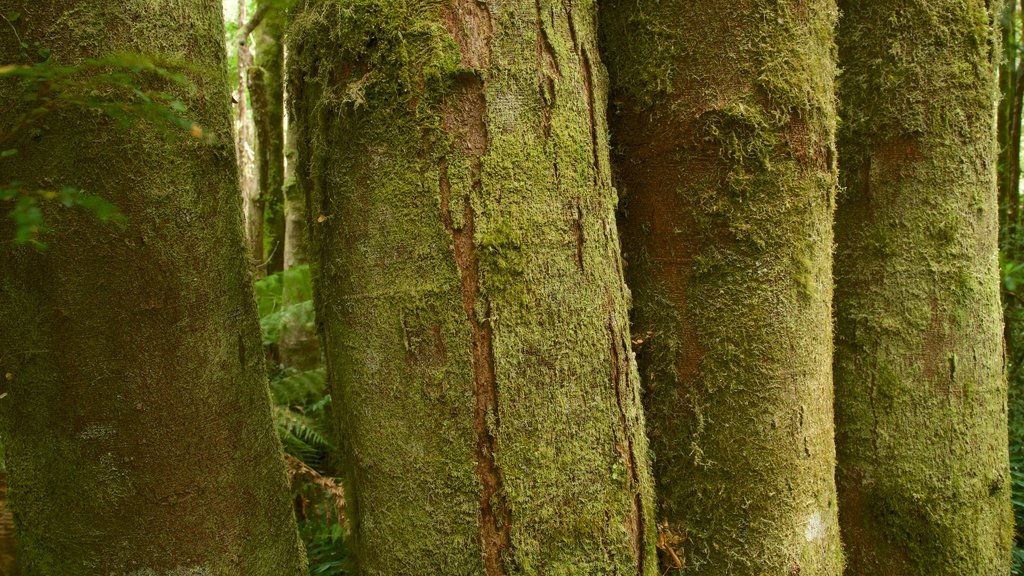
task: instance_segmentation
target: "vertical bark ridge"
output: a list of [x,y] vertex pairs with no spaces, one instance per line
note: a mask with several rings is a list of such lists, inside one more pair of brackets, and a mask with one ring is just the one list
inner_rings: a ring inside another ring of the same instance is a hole
[[[610,346],[611,370],[611,381],[615,392],[620,424],[626,445],[617,447],[624,462],[629,481],[629,487],[633,494],[630,513],[625,527],[632,540],[636,557],[638,574],[643,575],[645,559],[643,547],[646,511],[638,487],[640,483],[639,472],[640,468],[637,463],[635,443],[629,433],[628,412],[628,401],[624,388],[629,388],[628,370],[624,373],[620,373],[620,366],[624,363],[619,351],[627,353],[630,345],[617,334],[612,318],[608,320],[608,327]],[[625,386],[620,378],[625,379]]]
[[[468,199],[464,199],[464,216],[462,228],[455,229],[449,209],[450,201],[450,185],[447,175],[447,166],[442,163],[440,170],[440,188],[441,212],[445,227],[451,235],[461,282],[462,302],[471,331],[474,381],[474,404],[473,427],[476,434],[476,468],[482,487],[480,495],[480,536],[483,550],[485,571],[488,576],[499,576],[504,573],[501,561],[502,551],[508,547],[511,516],[503,500],[500,471],[495,461],[495,438],[488,421],[490,416],[495,428],[499,427],[497,388],[494,369],[493,338],[488,319],[489,306],[483,304],[484,318],[481,323],[476,311],[479,295],[479,268],[473,241],[473,209]],[[474,187],[479,187],[479,178],[474,178]]]
[[593,160],[595,182],[601,177],[600,172],[600,161],[599,159],[600,149],[598,137],[598,130],[596,106],[594,91],[594,84],[593,73],[590,60],[585,49],[581,47],[580,52],[583,84],[586,95],[588,112],[588,123],[590,131],[593,153]]
[[[445,227],[452,237],[455,261],[460,277],[463,307],[470,327],[474,389],[473,427],[476,435],[476,470],[481,482],[480,501],[480,535],[486,576],[501,576],[504,572],[501,553],[509,546],[511,515],[505,504],[500,470],[495,458],[496,445],[495,432],[499,425],[498,394],[494,362],[493,335],[489,317],[490,305],[480,294],[480,271],[476,252],[473,200],[484,193],[481,177],[482,161],[490,146],[486,116],[487,104],[482,74],[490,60],[490,39],[493,32],[490,12],[485,4],[476,0],[457,0],[453,4],[454,12],[443,11],[447,27],[459,46],[462,64],[477,72],[462,74],[458,79],[450,101],[443,106],[444,126],[456,139],[453,152],[462,154],[469,164],[470,187],[468,196],[458,199],[464,206],[462,225],[456,229],[450,212],[452,199],[446,164],[440,165],[440,204]],[[480,306],[482,319],[476,310]]]

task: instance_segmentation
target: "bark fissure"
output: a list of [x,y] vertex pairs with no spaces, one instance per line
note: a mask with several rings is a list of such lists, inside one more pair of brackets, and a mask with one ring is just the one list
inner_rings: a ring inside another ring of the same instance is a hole
[[[451,187],[447,161],[443,161],[440,168],[441,217],[453,243],[455,261],[460,277],[462,303],[470,328],[472,343],[472,364],[474,375],[474,405],[473,426],[476,436],[476,471],[482,484],[479,504],[481,516],[480,533],[486,576],[503,575],[502,552],[509,546],[511,519],[503,498],[501,473],[495,458],[496,448],[495,432],[499,425],[498,396],[494,359],[492,327],[489,318],[491,305],[481,294],[481,275],[474,237],[475,231],[475,214],[471,198],[463,198],[463,218],[461,226],[456,226],[451,211]],[[483,81],[475,75],[465,73],[460,80],[453,101],[446,113],[446,124],[457,136],[456,145],[469,163],[471,190],[476,197],[482,197],[482,159],[490,145],[486,122],[486,104]],[[477,302],[480,302],[484,317],[480,318],[477,312]]]
[[[646,520],[641,495],[638,488],[640,482],[634,443],[628,418],[627,401],[622,384],[620,365],[622,361],[619,351],[629,351],[628,343],[621,340],[615,329],[613,319],[609,317],[607,325],[610,343],[611,381],[615,394],[622,433],[625,441],[625,446],[618,446],[627,474],[627,488],[631,495],[631,508],[626,527],[631,539],[639,575],[643,576],[645,559],[644,550],[644,527]],[[630,389],[628,383],[629,371],[626,369],[625,376],[627,383],[626,389]]]
[[540,93],[543,106],[541,121],[542,132],[546,138],[551,138],[551,123],[553,112],[557,97],[555,92],[556,80],[561,78],[561,72],[555,52],[544,26],[539,0],[536,2],[537,18],[537,46],[539,58],[544,65],[538,72]]
[[586,100],[588,108],[588,116],[592,147],[594,173],[595,181],[598,181],[601,177],[601,173],[599,157],[600,152],[598,134],[598,128],[596,114],[596,104],[594,90],[594,82],[592,66],[589,55],[585,49],[581,49],[582,69],[584,87],[586,94]]
[[[456,229],[449,207],[450,191],[446,164],[442,164],[440,170],[441,212],[442,220],[453,241],[456,262],[461,282],[462,302],[470,328],[472,343],[472,364],[474,375],[474,404],[473,427],[477,437],[476,454],[476,471],[481,481],[480,508],[481,517],[480,532],[485,568],[487,576],[500,576],[503,572],[501,557],[502,551],[508,547],[511,518],[503,500],[500,471],[495,460],[496,439],[488,421],[489,413],[496,429],[498,425],[498,400],[492,341],[493,335],[489,320],[485,317],[482,322],[477,316],[476,305],[480,290],[479,264],[473,239],[474,229],[474,211],[468,199],[464,199],[464,225]],[[485,312],[489,313],[489,306],[485,305]],[[473,184],[479,185],[478,177]]]

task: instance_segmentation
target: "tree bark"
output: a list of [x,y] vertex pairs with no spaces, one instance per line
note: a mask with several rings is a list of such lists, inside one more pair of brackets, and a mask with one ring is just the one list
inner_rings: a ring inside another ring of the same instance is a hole
[[6,471],[0,470],[0,576],[19,576],[20,572],[14,528],[14,522],[8,499],[7,476]]
[[341,420],[353,538],[361,575],[657,574],[652,489],[635,366],[629,349],[628,296],[621,275],[605,127],[606,79],[596,48],[595,5],[517,0],[498,5],[467,0],[411,4],[389,0],[311,0],[291,28],[289,85],[298,133],[301,187],[309,193],[318,314],[332,393]]
[[259,10],[266,10],[266,14],[257,30],[255,67],[250,70],[249,83],[257,145],[258,188],[266,225],[269,229],[270,237],[269,253],[266,257],[266,274],[284,271],[285,209],[283,193],[284,177],[284,136],[283,35],[286,16],[280,8],[266,8],[268,0],[264,0]]
[[285,177],[283,187],[283,191],[285,203],[286,229],[284,251],[284,265],[286,269],[308,263],[307,216],[306,199],[302,189],[297,185],[295,169],[298,162],[297,147],[295,140],[295,130],[286,122],[285,135]]
[[[184,70],[195,86],[186,88],[153,79],[140,80],[148,88],[177,92],[205,138],[166,133],[148,124],[123,127],[93,109],[73,108],[54,113],[14,143],[19,154],[0,161],[2,176],[44,189],[75,186],[116,203],[127,222],[105,224],[83,210],[48,208],[45,219],[54,229],[45,252],[0,243],[0,426],[22,559],[29,576],[106,576],[110,574],[301,575],[307,571],[291,508],[281,449],[272,421],[251,278],[246,258],[226,80],[221,5],[213,0],[180,0],[157,9],[152,2],[45,0],[3,1],[0,12],[17,9],[20,34],[50,49],[52,59],[71,67],[86,58],[141,52],[190,65]],[[19,81],[0,82],[0,110],[0,133],[10,129],[13,116],[24,106]],[[0,34],[0,61],[13,61],[19,49],[10,34]],[[11,238],[10,220],[0,219],[0,238]]]
[[670,573],[741,576],[839,575],[842,569],[835,496],[831,374],[831,277],[832,216],[836,177],[833,149],[836,115],[833,102],[835,5],[833,1],[605,0],[601,13],[603,45],[612,80],[610,119],[617,181],[624,198],[620,218],[628,283],[634,294],[633,322],[657,487],[661,569]]
[[237,164],[239,168],[239,179],[245,219],[245,229],[251,263],[258,278],[266,275],[266,265],[263,242],[264,218],[264,204],[260,196],[260,181],[256,153],[257,146],[254,123],[249,110],[250,83],[248,70],[253,66],[253,57],[249,45],[249,37],[256,21],[247,21],[247,0],[238,0],[238,13],[237,22],[239,33],[236,40],[237,60],[237,88],[234,96],[237,117],[235,127]]
[[1007,254],[1015,261],[1021,252],[1021,241],[1020,234],[1021,218],[1020,213],[1021,203],[1020,190],[1021,168],[1021,140],[1022,118],[1024,114],[1024,74],[1021,69],[1017,69],[1014,74],[1014,85],[1012,93],[1012,103],[1009,131],[1009,151],[1007,156],[1006,177],[1008,181],[1007,198]]
[[1016,108],[1017,63],[1018,59],[1016,46],[1017,40],[1015,22],[1017,18],[1017,10],[1018,0],[1004,2],[1001,17],[1001,38],[1004,57],[1000,62],[999,78],[1001,95],[998,111],[997,129],[999,148],[999,182],[998,187],[1000,230],[1000,246],[1002,251],[1008,248],[1009,218],[1010,163],[1011,151],[1014,147],[1011,138],[1011,129],[1013,114]]
[[[298,161],[295,138],[296,131],[285,118],[285,177],[283,191],[285,206],[284,266],[287,271],[309,264],[308,254],[306,198],[303,191],[296,183],[295,167]],[[320,346],[316,332],[300,322],[290,322],[282,331],[279,343],[280,360],[283,365],[302,371],[317,368],[321,363]],[[287,273],[283,278],[282,289],[282,302],[285,306],[299,303],[308,298],[308,284],[303,283],[309,278]]]
[[901,576],[1006,575],[1009,569],[1012,526],[1007,447],[1006,398],[998,282],[995,103],[998,44],[988,0],[870,2],[840,1],[844,16],[839,29],[840,63],[844,70],[839,91],[843,121],[839,142],[844,193],[837,212],[835,378],[840,516],[850,576],[878,575]]

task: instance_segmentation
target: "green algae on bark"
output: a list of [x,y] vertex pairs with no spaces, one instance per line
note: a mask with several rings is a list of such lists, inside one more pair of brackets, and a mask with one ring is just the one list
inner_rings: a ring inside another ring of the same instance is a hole
[[492,4],[469,0],[324,0],[307,2],[290,33],[288,77],[300,159],[298,181],[308,197],[317,310],[332,390],[340,418],[348,476],[346,480],[358,567],[365,575],[657,574],[651,480],[635,366],[629,347],[628,296],[621,274],[605,126],[606,77],[596,51],[594,4],[524,0]]
[[[209,145],[187,135],[171,136],[143,123],[123,127],[99,112],[76,108],[54,113],[13,144],[19,154],[0,160],[0,177],[40,188],[77,186],[116,204],[127,219],[121,227],[98,221],[92,214],[56,208],[47,212],[46,222],[54,228],[46,252],[10,245],[11,225],[5,217],[0,225],[0,427],[21,557],[27,576],[193,575],[214,576],[301,576],[307,571],[293,516],[280,445],[272,422],[256,310],[244,249],[238,183],[232,144],[220,3],[213,0],[2,0],[0,13],[20,12],[15,27],[27,43],[39,42],[57,63],[68,65],[113,54],[140,52],[186,63],[192,88],[174,87],[188,112],[217,142]],[[8,78],[0,82],[0,132],[8,130],[22,102],[21,84]],[[0,34],[0,62],[17,61],[18,45],[9,30]]]
[[634,295],[633,326],[657,487],[661,569],[670,573],[731,576],[838,576],[842,571],[835,488],[831,374],[832,214],[836,182],[834,155],[835,3],[831,0],[744,0],[736,3],[717,0],[604,0],[601,6],[602,49],[612,81],[610,119],[616,182],[624,198],[620,216],[627,281]]
[[840,519],[851,576],[885,575],[900,576],[1006,575],[1009,571],[1012,528],[1007,447],[1006,406],[998,274],[995,115],[998,39],[991,22],[996,7],[984,0],[881,0],[873,2],[840,2],[844,15],[839,28],[840,62],[844,69],[839,88],[842,128],[839,139],[844,193],[839,200],[836,230],[836,414]]

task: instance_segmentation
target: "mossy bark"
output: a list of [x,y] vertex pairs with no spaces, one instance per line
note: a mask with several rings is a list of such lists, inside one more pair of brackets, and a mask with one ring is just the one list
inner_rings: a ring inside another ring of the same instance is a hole
[[[128,220],[122,225],[102,222],[83,210],[48,208],[45,219],[54,229],[46,251],[0,244],[0,409],[0,426],[22,559],[29,576],[182,575],[305,575],[305,560],[292,513],[281,450],[272,421],[250,273],[246,259],[230,119],[220,3],[213,0],[99,0],[85,3],[68,0],[3,0],[0,12],[20,11],[16,26],[22,39],[50,49],[51,58],[68,65],[116,53],[143,52],[184,64],[193,87],[150,86],[176,92],[213,144],[141,124],[125,128],[92,109],[70,108],[54,113],[14,143],[19,154],[0,161],[1,177],[44,189],[72,185],[114,202]],[[0,83],[0,131],[8,130],[22,103],[22,85],[9,80]],[[0,62],[16,61],[19,50],[12,33],[0,33]],[[0,239],[12,236],[7,218],[0,220]]]
[[8,498],[7,477],[6,472],[0,470],[0,576],[19,576],[20,572],[14,528],[13,515],[9,505]]
[[844,193],[839,201],[836,231],[836,412],[840,517],[851,576],[885,575],[900,576],[1006,575],[1009,571],[1012,524],[1007,450],[1006,403],[998,280],[995,105],[998,44],[987,0],[890,0],[874,2],[840,2],[844,15],[839,31],[840,61],[844,71],[839,88],[843,128],[839,137]]
[[839,575],[842,570],[835,489],[831,375],[832,215],[836,181],[834,158],[835,3],[831,0],[710,0],[604,0],[601,10],[602,46],[612,79],[610,118],[617,182],[624,198],[620,218],[628,283],[634,294],[633,327],[658,493],[660,567],[671,573],[731,576]]
[[285,178],[283,184],[283,193],[285,205],[285,219],[286,227],[284,251],[284,263],[285,269],[308,263],[308,248],[307,231],[308,221],[305,195],[296,182],[295,167],[298,161],[295,139],[295,130],[290,127],[286,127],[285,142]]
[[291,30],[289,87],[299,132],[300,184],[309,193],[318,316],[347,459],[347,489],[359,572],[366,575],[657,574],[651,481],[635,365],[629,347],[628,296],[621,274],[604,118],[606,79],[597,52],[593,3],[523,0],[495,4],[474,1],[326,0],[309,2]]
[[[999,74],[999,82],[1000,98],[997,121],[997,139],[999,147],[999,171],[998,186],[1000,234],[1000,250],[1008,250],[1009,244],[1010,220],[1008,216],[1010,208],[1010,191],[1013,186],[1013,175],[1016,169],[1019,178],[1019,157],[1014,161],[1013,152],[1019,153],[1019,143],[1014,137],[1019,135],[1019,130],[1015,136],[1016,115],[1019,111],[1017,86],[1018,82],[1017,28],[1016,23],[1019,18],[1017,11],[1019,0],[1003,1],[1000,17],[1000,28],[1003,57],[1000,61]],[[1010,336],[1009,328],[1005,335]]]
[[[285,270],[309,263],[307,234],[308,228],[305,194],[296,183],[295,168],[298,160],[295,138],[296,130],[286,124],[285,129],[285,166],[283,195],[285,204],[285,232],[283,253]],[[303,371],[317,368],[321,363],[320,345],[315,329],[301,322],[292,321],[283,327],[278,344],[278,353],[282,365]],[[294,275],[284,275],[282,279],[282,304],[286,306],[296,304],[308,298],[308,284]]]
[[284,176],[285,150],[284,120],[283,35],[285,24],[285,14],[280,7],[266,7],[267,0],[263,0],[259,9],[268,11],[254,35],[256,52],[254,67],[249,70],[249,86],[252,102],[253,122],[255,126],[259,200],[262,204],[266,230],[269,234],[269,245],[264,248],[266,262],[265,273],[272,274],[284,270],[285,226]]

